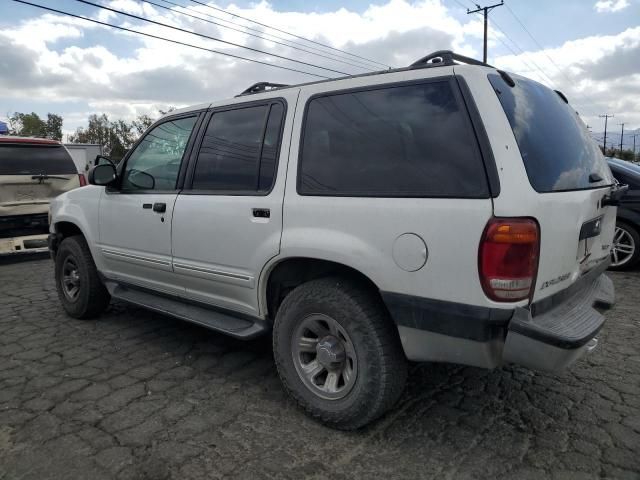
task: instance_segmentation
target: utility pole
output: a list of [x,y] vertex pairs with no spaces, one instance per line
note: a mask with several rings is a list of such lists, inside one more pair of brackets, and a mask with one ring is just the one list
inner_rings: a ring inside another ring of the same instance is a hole
[[612,114],[603,114],[598,116],[601,118],[605,118],[604,136],[603,145],[603,153],[606,157],[606,148],[607,130],[607,126],[608,118],[612,118],[615,116]]
[[632,136],[633,140],[633,159],[634,163],[636,159],[636,140],[635,140],[638,135],[640,135],[640,134],[635,134]]
[[467,8],[467,14],[471,14],[476,13],[483,12],[484,20],[484,39],[483,58],[483,62],[486,63],[487,61],[487,46],[488,24],[488,13],[494,8],[504,5],[504,0],[500,0],[502,1],[498,4],[482,7],[478,4],[476,4],[477,9],[472,11]]
[[624,128],[625,123],[620,123],[619,125],[623,126],[622,127],[620,143],[620,153],[622,153],[623,142]]

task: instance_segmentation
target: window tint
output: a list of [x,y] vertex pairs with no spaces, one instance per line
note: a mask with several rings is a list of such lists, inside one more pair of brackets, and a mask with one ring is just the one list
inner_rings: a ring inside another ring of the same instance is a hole
[[[488,77],[498,97],[515,136],[531,186],[538,192],[546,192],[598,188],[613,183],[613,178],[601,152],[581,120],[571,106],[565,103],[556,92],[538,83],[514,75],[515,86],[510,88],[498,74],[490,74]],[[588,176],[593,173],[599,175],[603,181],[591,183]]]
[[78,173],[72,158],[63,146],[16,145],[11,145],[5,144],[0,146],[0,175],[31,175],[43,173],[50,175],[69,175]]
[[297,190],[303,194],[320,195],[489,197],[488,186],[476,139],[471,129],[468,116],[449,81],[429,83],[323,96],[310,101],[307,109]]
[[158,125],[148,132],[127,160],[123,177],[122,188],[129,190],[141,189],[172,190],[176,188],[176,183],[183,155],[197,117],[187,117],[168,121]]
[[214,113],[206,130],[198,157],[193,180],[193,189],[245,192],[269,191],[273,183],[278,151],[281,126],[284,110],[281,104],[275,104],[249,107]]

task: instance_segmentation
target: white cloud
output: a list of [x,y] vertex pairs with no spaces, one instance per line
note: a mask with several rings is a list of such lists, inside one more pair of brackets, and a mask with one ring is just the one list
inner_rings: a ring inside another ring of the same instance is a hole
[[605,12],[616,12],[624,9],[629,6],[629,0],[599,0],[594,6],[595,10],[600,13]]
[[[88,114],[104,112],[112,116],[130,119],[141,113],[152,113],[169,105],[182,106],[231,97],[254,82],[300,83],[314,78],[120,31],[60,15],[45,14],[24,21],[0,32],[0,82],[3,86],[2,95],[16,105],[23,99],[51,102],[51,112],[72,102],[88,105],[86,111],[75,110],[65,117],[65,130],[81,125]],[[239,15],[277,26],[284,30],[393,66],[405,66],[433,50],[452,49],[469,56],[479,57],[483,30],[481,18],[472,16],[456,19],[448,9],[451,3],[438,0],[389,0],[384,4],[370,6],[360,15],[344,8],[324,13],[279,12],[264,0],[244,9],[231,4],[227,9]],[[495,64],[507,70],[517,72],[561,89],[584,115],[593,116],[616,107],[625,112],[638,124],[640,81],[640,57],[634,57],[640,42],[640,26],[614,35],[589,37],[572,41],[555,48],[495,58]],[[133,0],[111,0],[110,7],[189,30],[196,30],[218,38],[349,73],[361,73],[364,69],[246,35]],[[329,76],[335,74],[234,47],[96,9],[94,18],[163,37]],[[245,23],[224,14],[213,12],[202,5],[194,6],[188,12],[195,15],[211,14],[228,20],[237,27]],[[621,64],[610,66],[610,58],[629,58]],[[490,44],[502,36],[499,32],[491,31]],[[626,0],[607,1],[613,9]],[[342,56],[348,63],[357,64],[362,60]],[[323,55],[335,58],[340,53],[328,50]],[[313,52],[317,45],[307,44],[305,49]],[[562,73],[548,60],[550,56],[560,68]],[[546,73],[541,74],[534,64]]]
[[[496,59],[496,65],[506,70],[517,72],[563,91],[588,124],[599,125],[598,114],[613,111],[631,125],[640,126],[640,27],[634,27],[614,35],[598,35],[566,42],[558,47],[516,55],[503,56]],[[539,66],[543,74],[535,67]]]

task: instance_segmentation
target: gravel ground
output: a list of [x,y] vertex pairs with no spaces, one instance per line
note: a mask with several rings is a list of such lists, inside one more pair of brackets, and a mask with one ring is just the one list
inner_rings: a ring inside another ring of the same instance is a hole
[[338,479],[413,478],[640,478],[640,337],[638,272],[612,274],[619,303],[610,312],[597,350],[561,375],[543,374],[512,366],[490,371],[450,365],[426,364],[412,366],[408,387],[396,409],[363,431],[344,433],[330,430],[308,419],[286,397],[277,378],[268,339],[242,343],[195,326],[129,306],[114,303],[99,321],[78,321],[65,316],[56,298],[51,261],[41,260],[0,264],[0,479],[178,479],[325,478]]

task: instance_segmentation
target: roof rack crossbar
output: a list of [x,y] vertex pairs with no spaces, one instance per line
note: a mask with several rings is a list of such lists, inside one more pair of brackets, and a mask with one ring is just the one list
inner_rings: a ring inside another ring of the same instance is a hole
[[239,96],[263,92],[273,89],[278,88],[287,87],[290,85],[284,84],[265,82],[259,82],[252,85],[243,91],[241,92]]
[[472,65],[487,66],[492,67],[492,66],[482,61],[461,55],[449,50],[440,50],[421,58],[410,65],[410,68],[418,68],[430,65],[442,64],[445,65],[455,65],[457,62]]

